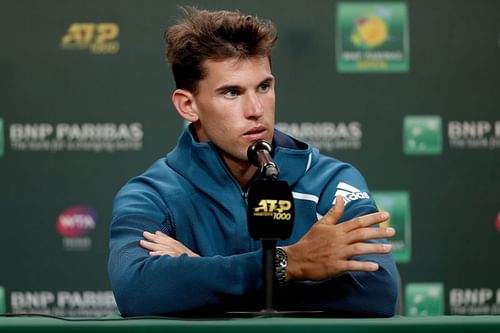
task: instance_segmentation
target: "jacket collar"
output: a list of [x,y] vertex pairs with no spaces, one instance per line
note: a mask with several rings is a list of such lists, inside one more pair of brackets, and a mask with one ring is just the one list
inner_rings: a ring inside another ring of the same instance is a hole
[[[226,189],[230,186],[241,191],[240,186],[229,171],[220,157],[214,144],[210,142],[198,142],[191,131],[187,126],[180,137],[177,145],[167,156],[166,163],[179,174],[190,181],[197,189],[217,197],[221,196],[220,190]],[[279,179],[287,181],[292,187],[311,166],[317,158],[317,150],[313,150],[311,146],[278,130],[275,129],[273,140],[273,157],[280,170]]]

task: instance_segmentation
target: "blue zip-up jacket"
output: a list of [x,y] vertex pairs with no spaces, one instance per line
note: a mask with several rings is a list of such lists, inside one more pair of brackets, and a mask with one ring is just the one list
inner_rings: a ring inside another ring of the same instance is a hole
[[[157,161],[143,174],[130,180],[119,192],[114,200],[111,229],[109,265],[109,276],[119,310],[123,316],[154,315],[198,315],[205,316],[231,311],[257,311],[262,309],[262,256],[261,243],[248,235],[245,195],[235,179],[228,170],[212,144],[208,142],[201,143],[196,141],[188,128],[181,136],[177,145],[166,157]],[[342,221],[378,211],[361,174],[350,165],[320,154],[317,150],[276,130],[273,141],[275,161],[280,168],[280,179],[288,182],[292,189],[295,203],[295,222],[291,237],[277,245],[285,245],[297,242],[321,216],[331,208],[335,195],[343,194],[346,204]],[[355,258],[377,262],[380,268],[375,272],[348,272],[322,282],[303,281],[290,283],[278,289],[274,307],[279,310],[322,310],[333,316],[391,316],[395,314],[398,285],[397,273],[392,254],[377,254]],[[165,232],[201,256],[149,256],[148,251],[139,245],[144,230],[153,233],[158,230]]]

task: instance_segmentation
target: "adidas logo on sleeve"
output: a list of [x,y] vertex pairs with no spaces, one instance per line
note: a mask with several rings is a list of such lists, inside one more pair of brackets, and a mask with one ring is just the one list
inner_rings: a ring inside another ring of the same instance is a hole
[[[354,201],[360,199],[368,199],[370,198],[367,192],[362,192],[358,189],[355,187],[343,182],[340,182],[337,186],[337,190],[335,193],[335,197],[341,195],[344,199],[344,205],[347,205],[349,202]],[[336,201],[336,197],[333,202],[334,205]]]

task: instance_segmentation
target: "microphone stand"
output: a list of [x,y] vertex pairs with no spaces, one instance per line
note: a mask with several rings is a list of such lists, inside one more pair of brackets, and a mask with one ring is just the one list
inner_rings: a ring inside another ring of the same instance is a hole
[[[264,308],[262,311],[263,314],[274,314],[278,312],[273,308],[275,276],[276,272],[275,261],[277,239],[262,239],[262,251],[263,275],[262,279],[263,283],[264,299]],[[263,152],[257,152],[258,155],[262,154],[261,157],[265,162],[262,166],[261,173],[263,175],[264,181],[269,182],[277,181],[279,173],[277,166],[267,154],[267,151]]]
[[264,314],[272,314],[277,313],[273,306],[274,294],[275,272],[275,257],[276,249],[275,251],[277,240],[268,240],[264,239],[262,242],[262,249],[263,275],[262,279],[263,283],[264,299],[264,308],[261,312]]
[[276,284],[276,249],[277,241],[289,238],[292,232],[295,214],[293,194],[289,185],[285,180],[278,180],[279,169],[271,156],[272,148],[270,144],[262,140],[250,146],[247,151],[248,160],[254,165],[260,167],[261,178],[253,181],[248,191],[247,200],[247,216],[249,233],[252,238],[262,242],[262,287],[264,306],[260,312],[229,312],[233,315],[270,316],[285,316],[311,314],[317,313],[317,311],[275,311],[273,302]]

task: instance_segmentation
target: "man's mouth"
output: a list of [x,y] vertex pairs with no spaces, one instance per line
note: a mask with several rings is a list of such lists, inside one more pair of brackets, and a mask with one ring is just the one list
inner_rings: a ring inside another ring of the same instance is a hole
[[263,139],[267,131],[265,127],[263,126],[256,126],[258,127],[254,127],[248,131],[244,133],[244,137],[245,137],[251,141],[262,139]]

